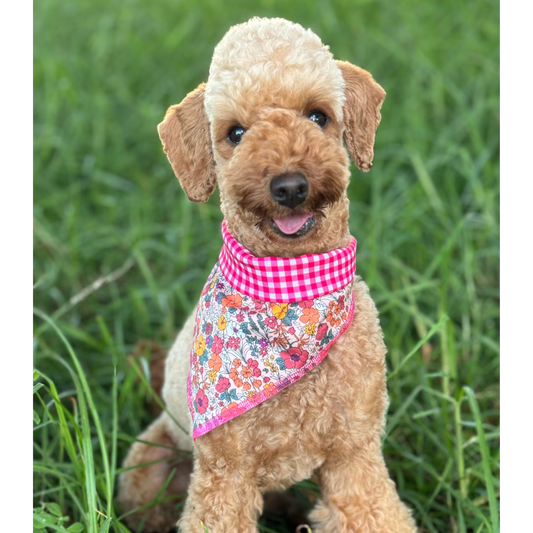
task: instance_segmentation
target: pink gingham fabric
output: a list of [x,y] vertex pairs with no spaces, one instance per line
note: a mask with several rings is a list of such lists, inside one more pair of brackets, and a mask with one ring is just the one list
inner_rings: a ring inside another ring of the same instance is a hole
[[246,295],[262,301],[288,303],[314,299],[341,289],[353,280],[356,268],[356,241],[353,237],[349,246],[322,254],[308,254],[292,258],[270,257],[257,257],[253,255],[229,233],[224,220],[222,224],[223,245],[219,258],[219,265],[227,281],[236,289]]

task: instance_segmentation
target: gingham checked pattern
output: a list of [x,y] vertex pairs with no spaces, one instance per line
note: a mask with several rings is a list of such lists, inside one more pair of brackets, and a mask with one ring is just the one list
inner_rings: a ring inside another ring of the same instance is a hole
[[255,257],[230,234],[224,221],[222,222],[222,232],[224,243],[219,258],[219,264],[225,277],[233,287],[244,294],[262,301],[273,302],[299,302],[329,294],[348,285],[354,278],[356,266],[356,240],[353,238],[349,246],[322,254],[309,254],[291,258],[269,257]]

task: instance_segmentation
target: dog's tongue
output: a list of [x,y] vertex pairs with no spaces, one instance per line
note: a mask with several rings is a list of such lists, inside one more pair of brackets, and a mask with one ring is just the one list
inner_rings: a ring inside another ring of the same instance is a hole
[[280,218],[274,218],[274,221],[278,227],[283,233],[288,234],[293,234],[297,232],[304,224],[307,220],[313,216],[312,213],[301,215],[296,215]]

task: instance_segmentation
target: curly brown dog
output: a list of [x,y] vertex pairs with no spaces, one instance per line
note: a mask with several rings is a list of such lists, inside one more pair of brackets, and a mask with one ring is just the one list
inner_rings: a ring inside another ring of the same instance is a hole
[[[336,61],[314,33],[284,19],[254,19],[230,29],[215,50],[207,83],[199,86],[179,104],[170,108],[158,129],[164,149],[187,196],[194,202],[206,202],[218,183],[222,210],[230,233],[255,256],[291,257],[306,254],[319,254],[348,246],[351,239],[348,222],[349,204],[346,193],[350,174],[347,150],[358,167],[367,172],[372,166],[374,141],[385,93],[367,71],[346,62]],[[257,521],[263,509],[265,493],[314,476],[321,488],[321,497],[309,518],[315,533],[411,533],[417,530],[409,510],[400,500],[385,466],[380,443],[388,401],[386,388],[385,347],[376,309],[364,282],[357,276],[352,286],[356,312],[352,323],[317,367],[273,397],[193,441],[175,421],[190,433],[191,419],[187,403],[187,379],[195,319],[190,316],[167,357],[163,395],[168,410],[141,434],[124,462],[127,468],[172,456],[172,447],[194,452],[194,466],[179,528],[187,533],[208,531],[212,533],[258,533]],[[121,476],[119,500],[126,511],[150,503],[161,491],[170,471],[170,463],[160,462],[125,471]],[[165,531],[175,525],[176,516],[171,501],[129,515],[134,529],[143,520],[143,531]],[[272,181],[278,176],[303,176],[307,183],[303,201],[281,202],[272,191]],[[295,214],[307,216],[307,222],[293,235],[286,234],[272,221]],[[162,494],[186,491],[189,470],[184,465]]]

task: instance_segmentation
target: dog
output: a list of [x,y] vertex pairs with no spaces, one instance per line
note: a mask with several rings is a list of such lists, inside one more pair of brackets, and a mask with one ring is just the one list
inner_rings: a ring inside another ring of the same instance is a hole
[[[386,387],[385,347],[376,309],[364,282],[356,275],[349,288],[355,311],[345,330],[333,343],[320,363],[276,394],[192,440],[188,379],[199,320],[194,313],[185,323],[166,360],[163,396],[167,409],[138,438],[129,451],[119,485],[119,501],[125,511],[143,507],[129,516],[130,528],[143,523],[143,531],[165,531],[176,526],[175,501],[163,501],[154,506],[148,505],[156,497],[189,491],[178,527],[186,533],[244,533],[258,533],[257,521],[263,509],[265,492],[282,490],[313,475],[321,490],[321,497],[308,517],[314,533],[411,533],[417,530],[411,512],[401,501],[385,465],[380,444],[388,402]],[[337,61],[312,31],[283,19],[254,18],[230,29],[215,49],[207,81],[189,94],[180,104],[170,107],[158,129],[164,150],[189,200],[205,203],[218,184],[226,231],[254,257],[294,258],[308,254],[323,254],[350,248],[348,185],[350,176],[348,151],[357,168],[367,172],[372,166],[375,136],[385,93],[368,72],[347,62]],[[193,453],[193,463],[179,463],[170,483],[172,448]]]

